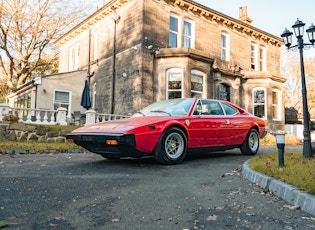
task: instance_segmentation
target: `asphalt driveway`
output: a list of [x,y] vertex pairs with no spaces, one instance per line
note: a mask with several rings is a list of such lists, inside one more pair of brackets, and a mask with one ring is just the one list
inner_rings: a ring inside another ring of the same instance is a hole
[[[0,155],[0,221],[4,219],[7,225],[4,229],[154,229],[315,229],[315,221],[306,213],[301,210],[297,209],[241,177],[240,172],[242,164],[251,156],[242,156],[238,150],[222,153],[198,154],[189,157],[183,164],[172,166],[159,165],[152,159],[133,160],[129,159],[109,161],[95,154],[87,153],[63,154],[15,155]],[[268,151],[276,151],[276,149],[261,148],[260,153]]]

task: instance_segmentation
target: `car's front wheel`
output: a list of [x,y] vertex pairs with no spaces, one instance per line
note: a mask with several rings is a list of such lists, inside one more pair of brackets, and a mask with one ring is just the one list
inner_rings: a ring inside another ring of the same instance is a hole
[[256,129],[251,129],[248,133],[248,134],[245,140],[240,149],[243,155],[254,155],[258,152],[260,140],[259,139],[259,135]]
[[180,129],[175,127],[167,129],[163,134],[162,134],[155,150],[155,159],[159,162],[163,164],[177,164],[181,162],[182,162],[186,155],[187,147],[187,139],[185,133]]

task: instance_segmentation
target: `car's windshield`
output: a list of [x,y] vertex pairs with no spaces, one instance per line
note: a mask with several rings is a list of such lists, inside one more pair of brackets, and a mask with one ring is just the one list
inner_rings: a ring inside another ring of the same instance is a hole
[[133,115],[134,116],[187,116],[189,112],[194,100],[193,98],[188,98],[190,99],[174,99],[159,101],[152,104],[144,108],[138,112]]

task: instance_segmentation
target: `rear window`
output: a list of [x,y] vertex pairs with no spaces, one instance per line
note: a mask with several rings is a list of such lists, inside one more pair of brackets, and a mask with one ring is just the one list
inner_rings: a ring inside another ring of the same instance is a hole
[[223,108],[225,111],[226,115],[234,115],[238,113],[238,110],[231,106],[227,104],[223,103],[221,103]]

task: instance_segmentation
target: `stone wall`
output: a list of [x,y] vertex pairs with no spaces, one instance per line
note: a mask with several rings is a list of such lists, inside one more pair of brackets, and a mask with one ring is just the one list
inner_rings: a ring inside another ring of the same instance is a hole
[[25,124],[23,123],[15,122],[13,123],[0,123],[0,140],[21,141],[26,141],[49,142],[57,142],[59,143],[66,142],[66,134],[70,133],[71,132],[66,130],[53,132],[45,128],[39,128],[35,126]]

